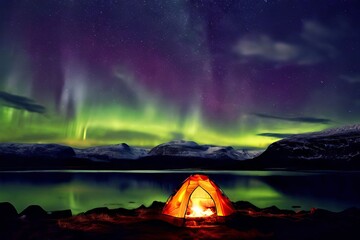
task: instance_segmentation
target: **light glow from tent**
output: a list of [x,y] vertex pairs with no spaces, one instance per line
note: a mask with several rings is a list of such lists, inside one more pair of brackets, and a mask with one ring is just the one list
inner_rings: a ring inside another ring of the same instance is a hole
[[186,217],[191,217],[189,218],[196,217],[208,217],[213,215],[216,213],[215,209],[216,209],[214,201],[209,194],[203,188],[199,187],[197,187],[192,194],[188,204],[188,209]]
[[187,214],[186,217],[208,217],[214,215],[214,212],[209,208],[204,209],[204,207],[200,205],[193,205],[195,206],[191,207],[191,212],[188,216]]

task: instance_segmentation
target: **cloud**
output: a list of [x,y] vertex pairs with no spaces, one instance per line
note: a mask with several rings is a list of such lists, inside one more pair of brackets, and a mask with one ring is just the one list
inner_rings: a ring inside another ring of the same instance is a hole
[[31,99],[25,97],[12,94],[1,91],[0,92],[0,104],[4,105],[8,107],[24,110],[31,112],[39,113],[43,114],[46,112],[46,108],[43,106],[38,104]]
[[356,75],[340,75],[340,78],[351,84],[360,83],[360,74]]
[[272,119],[287,121],[297,122],[310,123],[328,124],[332,121],[328,119],[319,118],[307,117],[293,117],[295,118],[287,117],[283,117],[271,115],[256,113],[252,114],[258,117]]
[[310,65],[320,62],[328,58],[332,58],[336,56],[337,52],[335,48],[330,42],[336,37],[333,36],[337,33],[315,21],[305,21],[301,33],[294,38],[294,36],[289,36],[293,39],[297,39],[296,43],[284,40],[275,40],[266,34],[259,34],[247,35],[238,41],[235,47],[235,52],[243,58],[254,59],[259,59],[265,61],[283,64]]
[[316,21],[305,21],[303,25],[303,29],[300,35],[303,39],[309,43],[310,43],[315,47],[322,49],[331,54],[335,54],[336,50],[333,45],[328,42],[330,42],[335,39],[340,35],[340,29],[331,29],[323,25]]
[[285,138],[290,137],[296,134],[284,133],[261,133],[256,135],[261,136],[269,137],[278,138]]
[[299,55],[300,50],[297,46],[283,42],[277,41],[272,40],[269,36],[263,34],[261,35],[253,35],[244,37],[243,39],[239,41],[236,47],[237,52],[242,56],[249,57],[259,58],[264,60],[278,62],[284,62],[293,61],[297,59]]

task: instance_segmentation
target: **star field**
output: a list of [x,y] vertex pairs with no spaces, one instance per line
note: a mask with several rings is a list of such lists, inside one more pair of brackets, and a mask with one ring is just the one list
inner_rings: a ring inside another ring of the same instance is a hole
[[150,1],[80,0],[46,1],[10,0],[0,2],[0,142],[55,142],[83,146],[126,142],[132,145],[150,146],[174,139],[185,139],[204,143],[254,148],[263,148],[275,140],[293,134],[324,129],[358,122],[360,115],[360,20],[357,1],[318,1],[250,0],[203,1],[199,0]]

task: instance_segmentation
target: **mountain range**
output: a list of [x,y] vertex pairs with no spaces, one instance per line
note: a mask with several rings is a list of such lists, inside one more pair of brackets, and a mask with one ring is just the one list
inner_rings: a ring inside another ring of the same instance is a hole
[[190,168],[199,169],[230,169],[234,170],[249,169],[354,169],[360,169],[360,124],[310,133],[293,135],[273,143],[265,151],[237,149],[227,146],[200,145],[192,141],[177,140],[158,145],[151,149],[147,149],[129,146],[125,143],[107,146],[99,146],[80,149],[57,144],[0,143],[0,170],[35,169],[186,169]]

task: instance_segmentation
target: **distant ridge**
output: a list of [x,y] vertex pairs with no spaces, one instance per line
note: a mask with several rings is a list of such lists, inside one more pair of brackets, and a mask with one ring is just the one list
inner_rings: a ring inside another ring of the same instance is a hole
[[192,141],[176,140],[161,144],[149,150],[130,146],[125,143],[107,146],[99,146],[82,149],[56,144],[38,144],[0,143],[0,170],[56,169],[120,169],[124,170],[137,169],[196,169],[239,170],[282,169],[324,169],[347,170],[360,170],[360,123],[355,125],[340,127],[317,132],[293,135],[273,143],[263,152],[258,151],[238,150],[228,146],[201,145]]
[[360,124],[353,125],[329,129],[317,132],[294,135],[278,141],[272,144],[260,155],[255,159],[258,164],[264,167],[282,167],[287,168],[291,167],[300,168],[312,168],[351,169],[360,169]]

